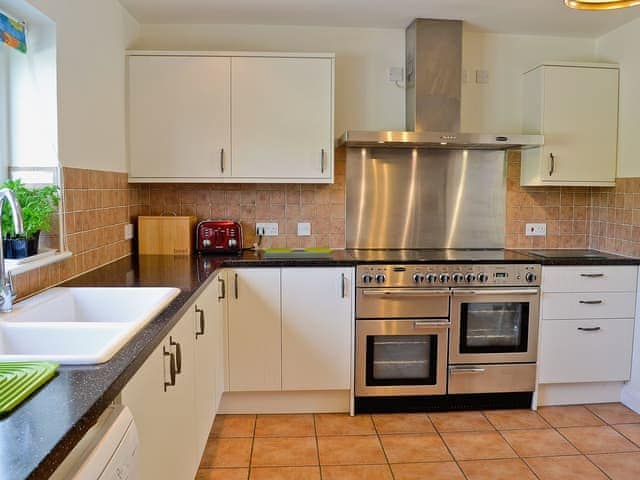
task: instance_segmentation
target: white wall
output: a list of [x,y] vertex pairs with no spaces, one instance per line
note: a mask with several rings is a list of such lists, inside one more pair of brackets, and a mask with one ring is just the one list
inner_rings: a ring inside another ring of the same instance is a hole
[[638,49],[640,42],[640,19],[635,20],[605,35],[597,40],[596,50],[599,60],[618,63],[621,67],[620,88],[620,109],[618,167],[618,177],[640,177],[640,56]]
[[377,130],[382,129],[404,129],[404,90],[387,81],[386,70],[390,66],[404,66],[404,29],[374,29],[284,26],[226,25],[141,25],[140,36],[133,48],[165,50],[198,50],[324,52],[336,52],[335,135],[340,135],[347,129]]
[[138,25],[116,0],[28,0],[33,5],[56,23],[57,35],[58,121],[58,155],[62,166],[117,171],[126,171],[124,120],[125,82],[124,51],[137,33]]
[[[468,80],[462,87],[462,130],[467,132],[516,133],[521,132],[522,98],[522,74],[528,69],[545,60],[594,61],[595,40],[582,38],[552,37],[482,33],[465,30],[463,38],[463,69],[467,70]],[[480,69],[489,71],[489,84],[475,84],[475,71]]]

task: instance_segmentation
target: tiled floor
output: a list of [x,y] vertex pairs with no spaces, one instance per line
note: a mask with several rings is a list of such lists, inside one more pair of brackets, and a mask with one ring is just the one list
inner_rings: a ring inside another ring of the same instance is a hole
[[353,417],[343,414],[265,415],[222,415],[217,417],[196,480],[357,480],[608,480],[640,480],[640,416],[620,404],[595,405],[541,408],[537,413],[528,410],[417,414],[365,415]]

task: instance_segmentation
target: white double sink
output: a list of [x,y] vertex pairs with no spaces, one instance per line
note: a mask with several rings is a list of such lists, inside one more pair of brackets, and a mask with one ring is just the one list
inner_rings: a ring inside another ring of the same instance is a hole
[[107,361],[179,294],[180,290],[176,288],[154,287],[106,288],[94,287],[58,287],[46,291],[15,305],[12,313],[0,313],[0,361],[23,361],[46,360],[67,364],[95,364]]

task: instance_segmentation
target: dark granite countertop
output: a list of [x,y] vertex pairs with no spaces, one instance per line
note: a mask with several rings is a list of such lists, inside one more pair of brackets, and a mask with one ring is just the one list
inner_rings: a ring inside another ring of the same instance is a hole
[[360,263],[477,263],[540,263],[544,265],[567,265],[640,264],[640,260],[606,254],[598,256],[579,256],[568,251],[563,255],[543,258],[525,250],[484,251],[474,250],[421,250],[409,251],[387,250],[346,250],[321,258],[268,258],[253,252],[246,252],[236,256],[209,256],[197,257],[145,256],[125,258],[69,281],[65,286],[171,286],[180,288],[181,292],[164,311],[148,324],[109,361],[99,365],[61,367],[57,376],[10,414],[0,419],[0,480],[47,479],[114,399],[151,353],[191,305],[195,298],[206,285],[211,274],[221,267],[354,266]]

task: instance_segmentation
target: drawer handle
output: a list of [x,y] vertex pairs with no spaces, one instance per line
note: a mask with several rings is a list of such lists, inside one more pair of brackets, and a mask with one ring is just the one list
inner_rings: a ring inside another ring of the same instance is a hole
[[170,336],[170,346],[174,346],[176,350],[175,356],[176,358],[176,371],[179,375],[182,371],[182,354],[181,345],[179,342],[175,342]]
[[450,370],[450,374],[458,374],[477,373],[484,373],[486,370],[483,368],[472,367],[470,368],[451,368]]
[[580,275],[581,277],[590,278],[600,278],[606,276],[602,273],[581,273]]
[[603,300],[580,300],[579,302],[580,304],[589,305],[598,305],[604,303]]
[[446,321],[442,322],[420,321],[415,321],[414,324],[414,329],[428,328],[441,327],[449,328],[451,325],[451,323]]
[[220,278],[218,278],[218,280],[220,287],[220,293],[217,298],[218,300],[222,300],[226,298],[226,289],[225,280]]
[[163,356],[169,356],[169,360],[170,380],[169,382],[164,381],[164,391],[166,392],[168,387],[175,386],[176,382],[176,363],[175,354],[168,352],[163,346]]
[[197,340],[199,336],[206,334],[205,333],[205,315],[204,310],[196,306],[195,311],[199,316],[199,331],[196,331],[195,335]]
[[600,331],[601,329],[601,327],[578,327],[577,330],[585,332],[591,332]]

